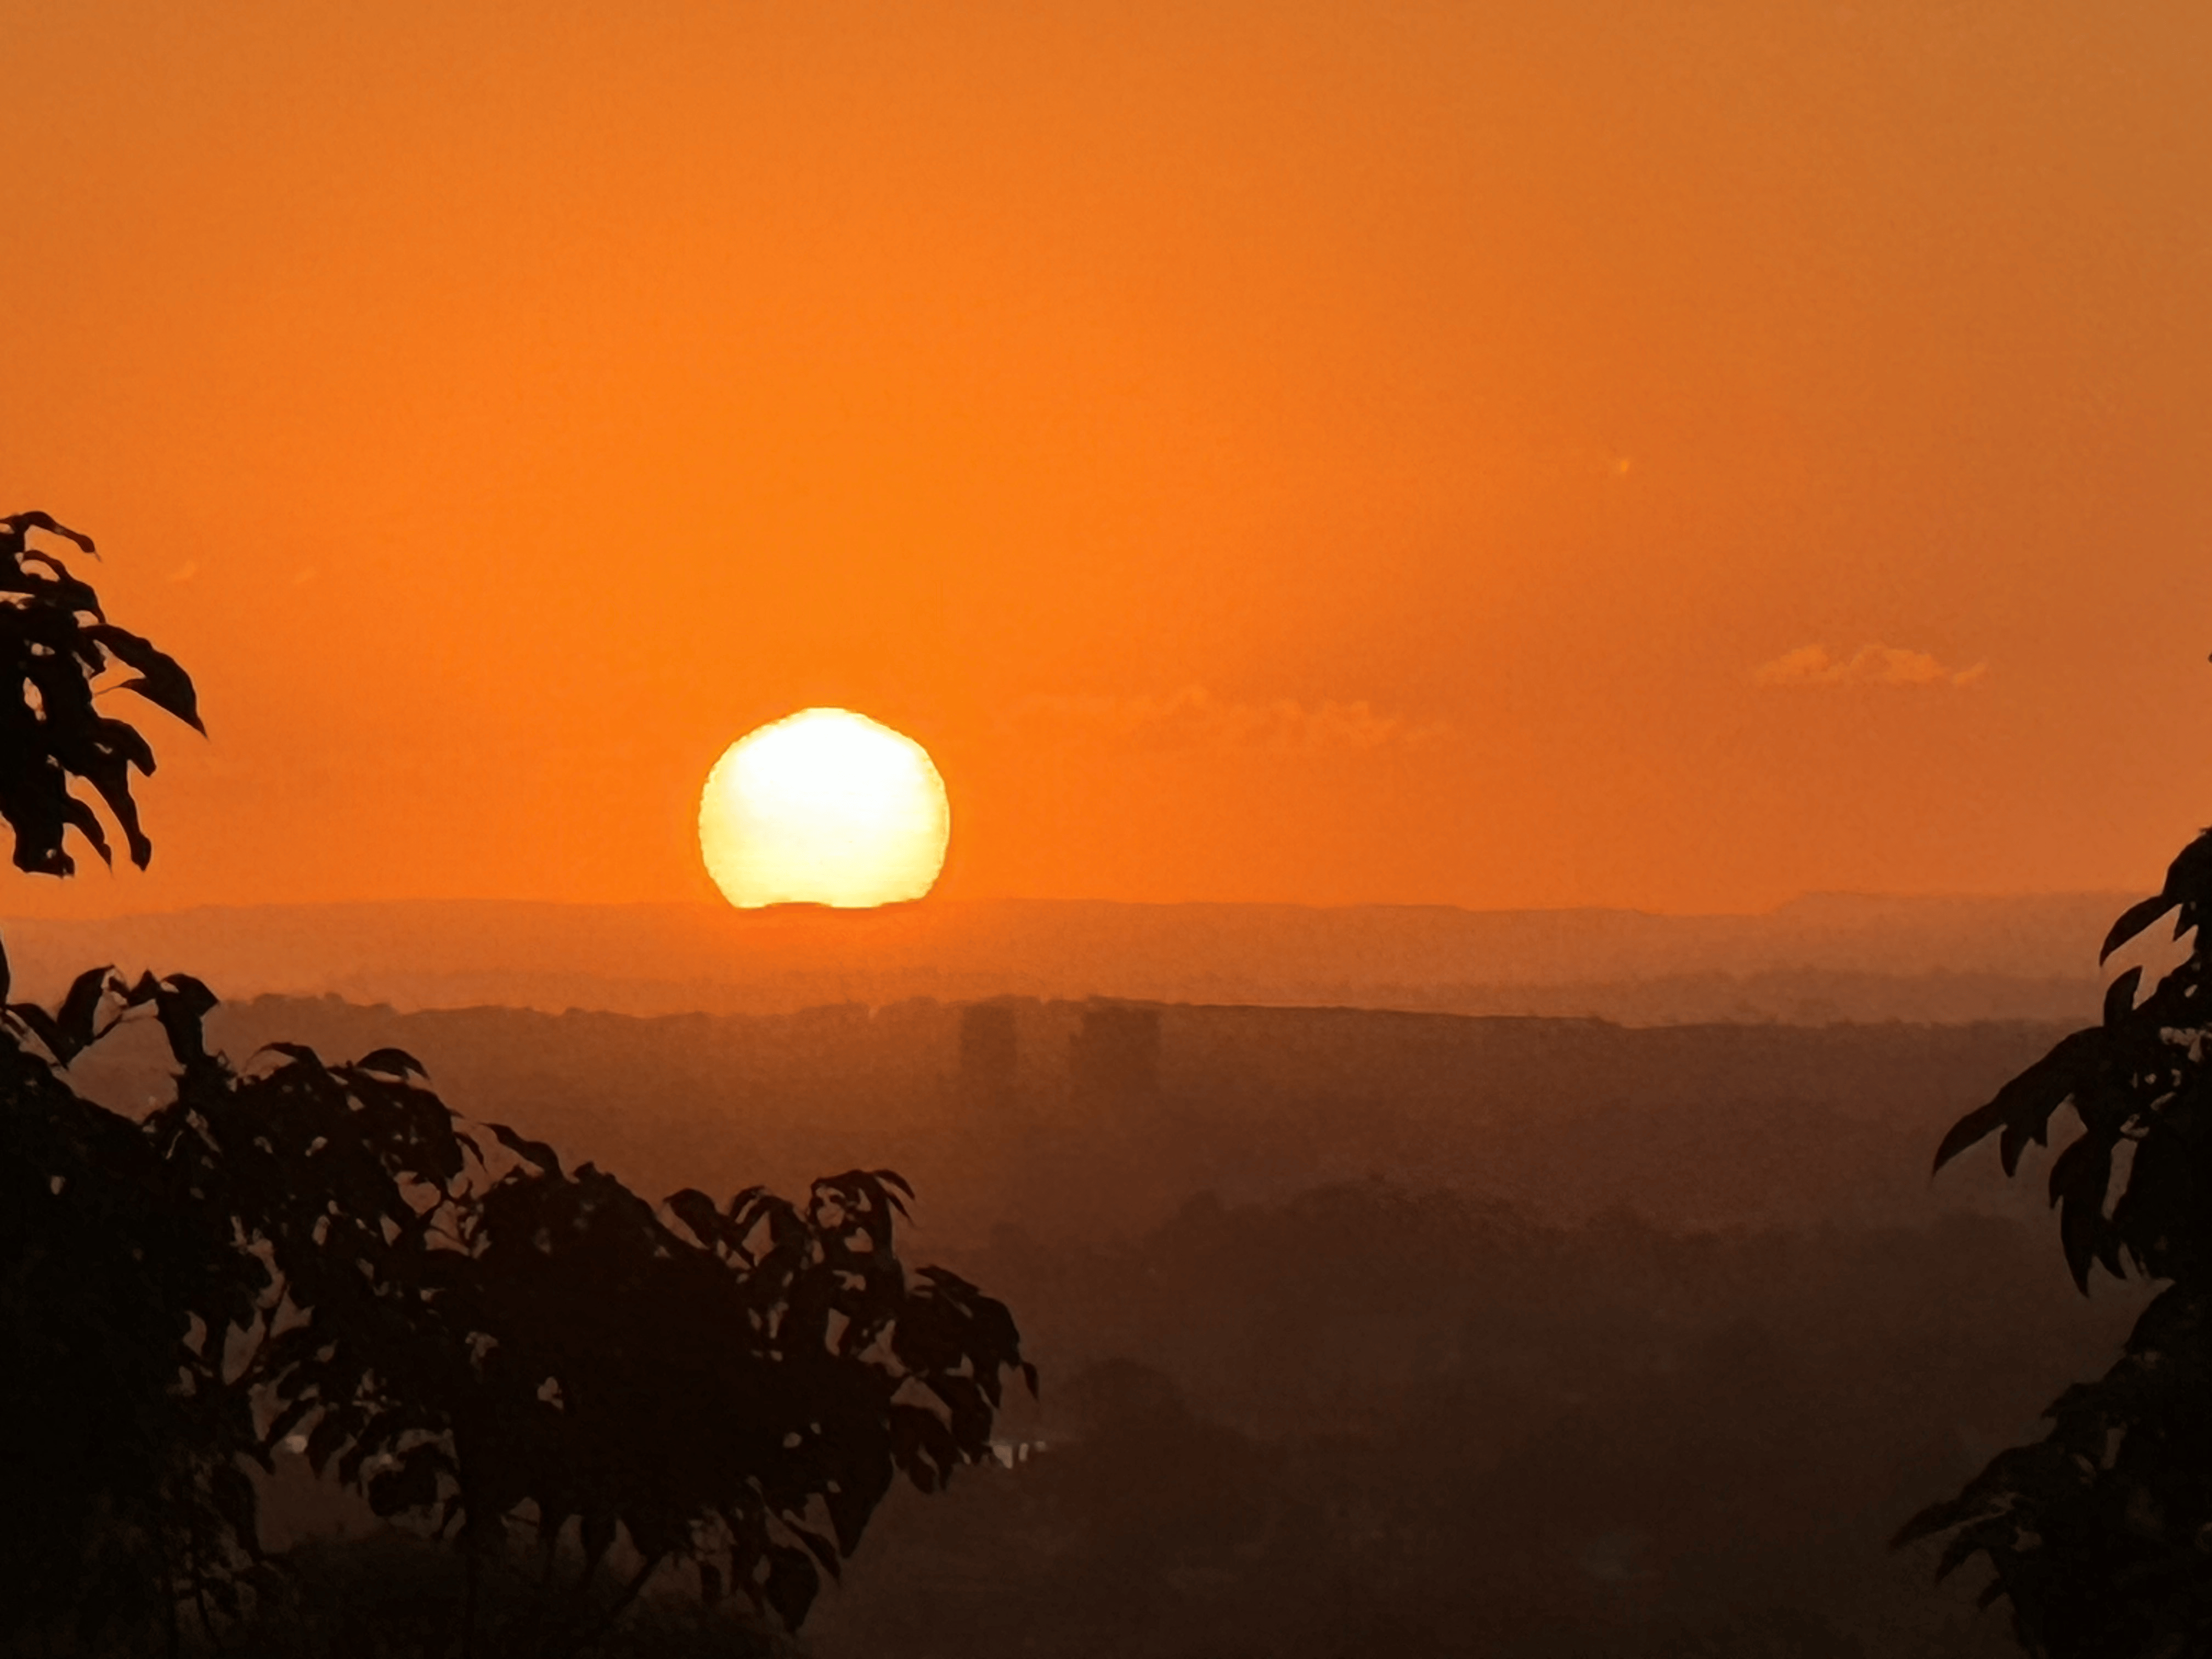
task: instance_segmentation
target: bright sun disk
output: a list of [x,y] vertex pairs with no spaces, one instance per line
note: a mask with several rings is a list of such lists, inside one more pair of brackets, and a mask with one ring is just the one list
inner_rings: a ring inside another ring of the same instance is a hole
[[785,902],[811,902],[841,908],[863,908],[922,897],[942,868],[949,833],[949,806],[943,781],[924,748],[911,739],[858,713],[817,707],[760,727],[731,745],[712,769],[702,792],[699,816],[700,848],[711,878],[732,905],[750,908]]

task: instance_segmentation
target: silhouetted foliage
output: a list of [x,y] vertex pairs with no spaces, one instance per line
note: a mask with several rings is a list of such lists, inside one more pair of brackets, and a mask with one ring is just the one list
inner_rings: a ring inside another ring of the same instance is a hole
[[132,861],[144,868],[152,848],[141,828],[131,788],[131,772],[149,775],[155,769],[152,750],[134,726],[97,712],[94,698],[101,676],[118,665],[136,672],[112,689],[131,691],[195,727],[202,730],[192,682],[177,664],[140,636],[107,623],[95,592],[58,558],[29,542],[32,531],[44,532],[93,554],[93,540],[38,512],[0,518],[0,673],[9,690],[0,697],[0,811],[15,834],[14,862],[23,871],[66,876],[76,867],[64,844],[66,830],[77,830],[106,862],[112,858],[98,812],[70,788],[73,778],[89,785],[122,829]]
[[[213,993],[186,975],[128,980],[103,967],[79,976],[56,1009],[13,1002],[0,1018],[0,1638],[165,1626],[173,1652],[185,1605],[210,1639],[284,1588],[258,1540],[252,1469],[298,1436],[313,1468],[363,1494],[375,1511],[459,1543],[465,1579],[457,1633],[465,1651],[481,1633],[480,1584],[510,1571],[515,1528],[529,1538],[540,1593],[528,1619],[499,1631],[502,1645],[567,1653],[600,1637],[665,1564],[691,1563],[703,1604],[732,1598],[796,1628],[900,1473],[927,1492],[986,1455],[1006,1370],[1035,1382],[1007,1310],[950,1273],[901,1267],[893,1232],[907,1185],[890,1170],[854,1170],[817,1182],[804,1206],[753,1188],[722,1204],[688,1189],[656,1208],[591,1164],[568,1171],[552,1148],[501,1125],[470,1126],[428,1089],[419,1061],[389,1047],[340,1065],[281,1042],[240,1069],[204,1041]],[[146,862],[127,773],[153,767],[137,732],[92,713],[88,685],[112,656],[139,673],[125,685],[197,725],[191,684],[167,657],[103,621],[93,592],[24,539],[34,529],[91,544],[39,514],[3,520],[15,568],[0,629],[27,688],[20,710],[0,700],[0,803],[25,870],[67,874],[62,835],[74,827],[105,853],[99,821],[68,786],[88,780]],[[157,1018],[175,1064],[173,1097],[134,1123],[73,1091],[64,1068],[128,1018]]]
[[[457,1552],[394,1526],[355,1537],[305,1540],[286,1551],[282,1581],[245,1623],[224,1632],[223,1650],[239,1659],[391,1659],[392,1655],[450,1652],[472,1592],[481,1632],[526,1637],[543,1631],[549,1612],[574,1617],[576,1598],[550,1607],[531,1552],[520,1548],[479,1563],[473,1583]],[[643,1596],[616,1622],[606,1619],[620,1589],[611,1582],[586,1601],[587,1622],[607,1626],[592,1644],[598,1659],[769,1659],[799,1651],[796,1638],[690,1596]]]
[[2212,830],[2175,858],[2160,892],[2124,911],[2106,938],[2100,961],[2172,913],[2176,940],[2191,935],[2190,954],[2138,1002],[2142,969],[2133,967],[2111,982],[2101,1024],[2075,1033],[1950,1130],[1936,1154],[1936,1168],[1993,1133],[2008,1176],[2030,1142],[2046,1146],[2053,1115],[2070,1106],[2083,1131],[2053,1158],[2048,1182],[2068,1268],[2085,1294],[2093,1267],[2165,1283],[2138,1320],[2120,1360],[2100,1380],[2069,1387],[2045,1413],[2053,1426],[2040,1442],[2002,1452],[1959,1496],[1922,1510],[1897,1534],[1898,1544],[1948,1533],[1939,1577],[1979,1553],[1996,1571],[1983,1602],[2008,1598],[2021,1643],[2038,1656],[2166,1656],[2212,1651]]

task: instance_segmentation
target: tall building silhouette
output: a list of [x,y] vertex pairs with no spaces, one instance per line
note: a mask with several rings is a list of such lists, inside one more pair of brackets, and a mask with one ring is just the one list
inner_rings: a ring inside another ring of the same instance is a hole
[[1069,1073],[1074,1093],[1095,1100],[1127,1101],[1155,1097],[1159,1091],[1160,1011],[1156,1006],[1094,1001],[1083,1009],[1079,1027],[1071,1041]]
[[1009,1001],[973,1003],[962,1009],[958,1033],[957,1085],[963,1098],[975,1108],[1001,1112],[1011,1107],[1015,1097],[1018,1045],[1015,1006]]

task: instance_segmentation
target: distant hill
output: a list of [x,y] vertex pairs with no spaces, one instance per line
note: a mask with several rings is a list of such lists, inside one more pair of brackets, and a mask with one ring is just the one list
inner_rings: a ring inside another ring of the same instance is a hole
[[1999,898],[1892,898],[1818,894],[1759,915],[1668,916],[1620,910],[1487,912],[1423,907],[931,901],[868,913],[791,908],[749,914],[710,905],[584,906],[482,902],[204,908],[96,921],[20,919],[0,922],[19,987],[49,996],[79,967],[99,962],[196,972],[228,996],[329,994],[404,1008],[495,1006],[629,1012],[771,1012],[850,1000],[878,1006],[921,995],[955,1001],[1005,994],[1606,1018],[1629,1024],[2086,1018],[2097,1007],[2096,944],[2128,895],[2087,894]]

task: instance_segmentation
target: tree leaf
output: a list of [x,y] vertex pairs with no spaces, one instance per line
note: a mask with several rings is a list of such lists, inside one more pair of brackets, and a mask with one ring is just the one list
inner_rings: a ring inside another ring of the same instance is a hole
[[703,1247],[711,1249],[722,1236],[722,1218],[719,1208],[708,1195],[695,1188],[685,1188],[669,1196],[665,1201],[669,1208],[687,1227]]
[[2108,933],[2100,951],[2099,962],[2100,967],[2113,953],[2176,906],[2179,900],[2165,892],[2142,900],[2131,906],[2115,921]]
[[90,537],[64,526],[43,511],[28,511],[0,519],[0,531],[3,531],[17,552],[22,551],[24,532],[34,529],[70,541],[88,556],[98,557],[94,543]]
[[842,1580],[838,1551],[829,1540],[787,1519],[784,1523],[787,1528],[810,1553],[833,1580]]
[[137,673],[116,689],[132,691],[205,735],[205,728],[198,708],[196,690],[188,674],[174,660],[139,635],[104,622],[87,629],[85,632]]
[[67,1064],[68,1040],[52,1016],[36,1005],[27,1003],[8,1005],[8,1013],[31,1032],[58,1063]]
[[426,1067],[409,1052],[393,1047],[383,1047],[372,1051],[354,1063],[359,1068],[397,1077],[417,1076],[428,1080],[428,1073]]
[[768,1576],[763,1590],[765,1599],[789,1632],[798,1632],[819,1591],[820,1577],[813,1561],[803,1549],[777,1544],[768,1551]]
[[2129,969],[2117,978],[2107,987],[2103,1001],[2103,1024],[2108,1028],[2118,1026],[2134,1012],[2136,994],[2143,973],[2142,966],[2139,965]]
[[98,1012],[106,995],[113,969],[110,964],[84,971],[76,977],[57,1012],[56,1023],[65,1039],[71,1044],[71,1056],[89,1046],[94,1039]]
[[524,1138],[505,1124],[492,1123],[488,1126],[501,1142],[526,1162],[558,1179],[565,1178],[558,1156],[550,1146],[544,1142]]

